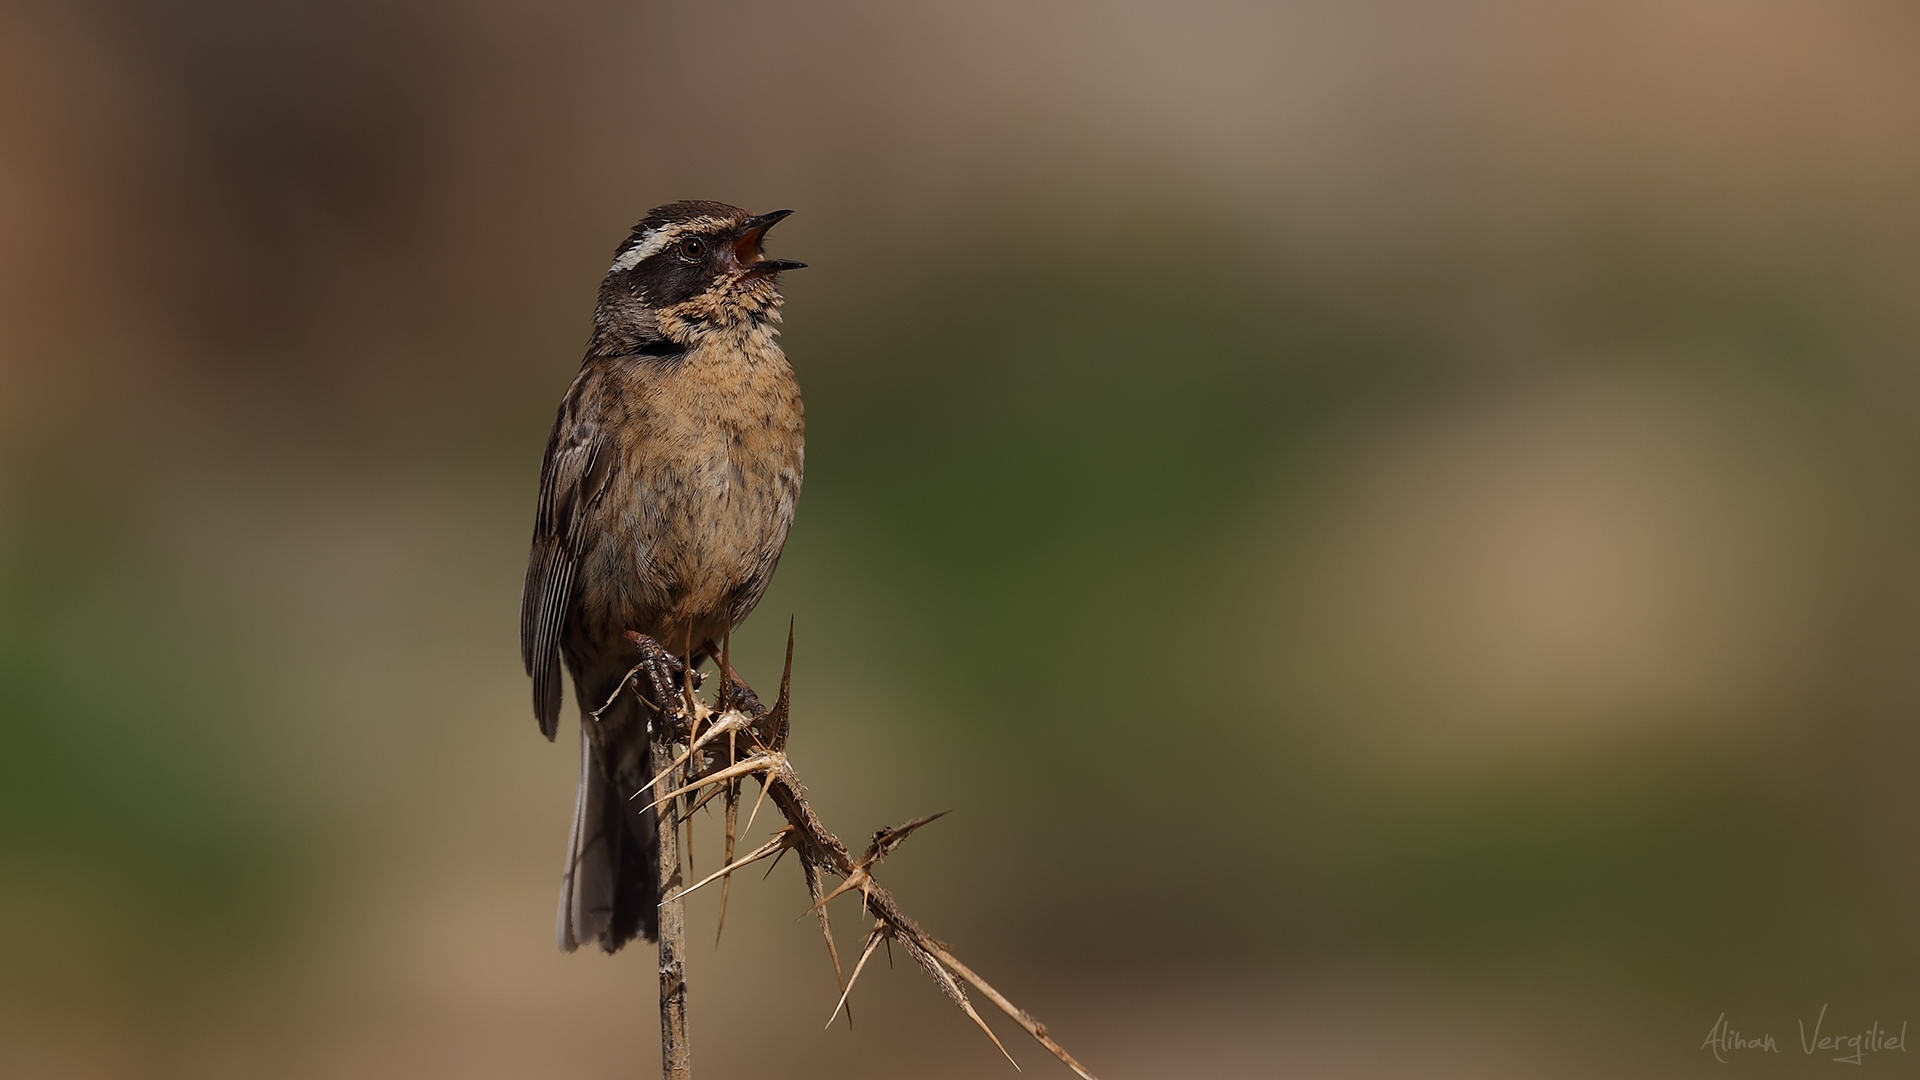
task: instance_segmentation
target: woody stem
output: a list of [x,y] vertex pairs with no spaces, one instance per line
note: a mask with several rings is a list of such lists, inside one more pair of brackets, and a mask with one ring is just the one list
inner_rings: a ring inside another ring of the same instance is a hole
[[[690,1080],[690,1051],[686,1024],[687,992],[685,976],[686,940],[683,902],[676,897],[661,905],[658,912],[659,988],[663,1080]],[[660,897],[674,897],[682,890],[676,810],[680,800],[672,799],[658,809],[658,880]],[[652,774],[659,775],[673,767],[673,744],[667,723],[656,724],[650,744]]]

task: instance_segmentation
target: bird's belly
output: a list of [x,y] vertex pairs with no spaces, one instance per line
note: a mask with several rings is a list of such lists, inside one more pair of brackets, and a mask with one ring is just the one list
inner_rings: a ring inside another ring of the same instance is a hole
[[744,450],[732,436],[664,446],[656,440],[646,461],[636,461],[605,501],[601,540],[582,568],[582,599],[611,635],[629,628],[655,637],[671,648],[685,647],[680,638],[692,635],[696,646],[709,637],[717,637],[749,611],[770,578],[791,524],[799,485],[797,454],[763,446]]
[[685,615],[703,615],[723,608],[730,593],[749,580],[764,553],[778,550],[785,537],[784,517],[791,517],[791,500],[783,516],[777,476],[764,467],[750,467],[723,457],[700,460],[683,459],[669,482],[639,493],[647,508],[629,559],[652,588],[655,605]]

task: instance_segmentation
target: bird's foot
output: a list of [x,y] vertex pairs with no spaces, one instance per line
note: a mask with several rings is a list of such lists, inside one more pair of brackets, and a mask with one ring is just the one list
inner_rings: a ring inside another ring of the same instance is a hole
[[629,630],[625,635],[634,645],[639,654],[636,673],[641,677],[642,696],[651,710],[658,712],[664,707],[670,711],[681,690],[681,684],[686,672],[686,664],[650,637]]

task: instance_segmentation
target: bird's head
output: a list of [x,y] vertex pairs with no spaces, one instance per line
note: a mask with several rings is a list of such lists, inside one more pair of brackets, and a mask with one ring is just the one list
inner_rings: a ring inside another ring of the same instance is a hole
[[618,248],[602,288],[596,316],[596,338],[637,336],[685,346],[718,329],[778,322],[780,301],[776,278],[781,271],[802,268],[805,263],[764,257],[763,244],[767,231],[793,211],[779,210],[757,215],[727,204],[705,201],[682,201],[652,209]]

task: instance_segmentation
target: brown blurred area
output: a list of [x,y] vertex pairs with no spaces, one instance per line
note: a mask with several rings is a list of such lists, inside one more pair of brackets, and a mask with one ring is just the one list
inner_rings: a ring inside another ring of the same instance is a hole
[[[1886,3],[696,5],[12,0],[0,6],[0,1073],[9,1077],[650,1076],[657,1057],[652,954],[559,956],[550,934],[575,756],[538,739],[516,650],[515,612],[541,445],[614,245],[649,206],[685,196],[799,210],[770,246],[812,266],[789,277],[785,340],[810,405],[808,490],[780,577],[735,644],[749,679],[773,682],[788,615],[798,619],[795,764],[842,836],[954,807],[887,864],[900,900],[1104,1077],[1794,1075],[1837,1066],[1799,1052],[1794,1027],[1830,1003],[1830,1029],[1920,1020],[1920,801],[1913,784],[1919,633],[1920,13]],[[864,975],[853,1027],[821,1031],[835,988],[792,867],[735,884],[725,940],[693,957],[693,1055],[702,1075],[1009,1076],[994,1050],[910,968]],[[1700,1044],[1719,1013],[1785,1050],[1720,1066]],[[1059,1070],[1009,1026],[1008,1046],[1035,1076]],[[703,825],[695,865],[717,867],[717,830]],[[696,940],[714,923],[711,896],[690,906]]]

